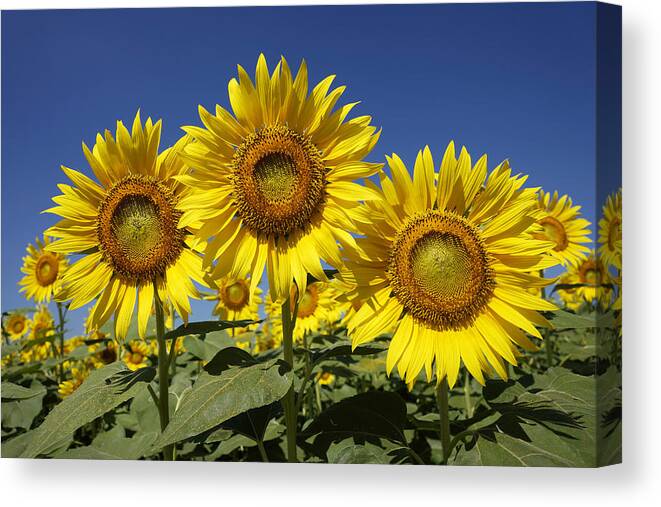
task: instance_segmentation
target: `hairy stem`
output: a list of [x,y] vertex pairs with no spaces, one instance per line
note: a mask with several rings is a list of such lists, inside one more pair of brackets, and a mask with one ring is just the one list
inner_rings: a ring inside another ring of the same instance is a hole
[[[163,433],[169,422],[169,360],[165,337],[165,322],[163,306],[158,293],[157,283],[154,283],[154,295],[156,319],[156,331],[158,347],[158,365],[159,387],[159,394],[158,398],[159,404],[159,412],[161,431]],[[171,444],[163,448],[163,456],[164,460],[169,461],[174,459],[174,445]]]
[[437,385],[436,392],[437,404],[440,417],[440,435],[442,447],[443,460],[443,464],[446,464],[451,452],[450,438],[451,440],[449,418],[449,388],[446,376],[442,381]]

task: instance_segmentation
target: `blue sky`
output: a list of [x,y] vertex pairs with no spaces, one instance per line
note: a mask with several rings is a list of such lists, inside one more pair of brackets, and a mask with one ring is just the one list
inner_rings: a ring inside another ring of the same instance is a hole
[[[179,126],[199,123],[197,104],[211,109],[217,102],[228,109],[227,83],[236,73],[236,63],[252,70],[261,51],[272,67],[283,54],[294,68],[305,57],[312,82],[336,73],[336,84],[348,85],[343,101],[362,101],[355,114],[369,114],[384,133],[369,159],[382,162],[385,155],[396,151],[411,168],[417,150],[429,143],[438,163],[450,138],[477,156],[487,152],[491,167],[508,157],[516,170],[529,174],[530,184],[570,194],[593,222],[597,205],[595,185],[595,5],[590,3],[566,4],[513,4],[388,6],[28,11],[2,12],[2,311],[27,305],[17,291],[24,246],[57,220],[54,215],[40,214],[65,179],[58,167],[62,164],[91,173],[81,152],[81,140],[91,145],[97,132],[114,128],[117,118],[130,123],[136,111],[164,120],[162,147],[172,144],[182,133]],[[195,304],[195,319],[209,318],[211,303]],[[80,331],[86,309],[73,312],[71,327]]]

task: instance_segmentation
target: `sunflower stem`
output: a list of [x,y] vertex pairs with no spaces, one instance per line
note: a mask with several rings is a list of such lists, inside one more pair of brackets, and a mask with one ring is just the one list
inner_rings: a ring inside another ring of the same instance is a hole
[[[553,345],[551,339],[551,333],[549,328],[545,328],[543,335],[544,347],[546,352],[547,366],[549,369],[553,364]],[[546,299],[546,290],[545,286],[540,288],[541,294],[542,299]],[[542,279],[544,276],[544,271],[545,270],[541,269],[539,274]]]
[[268,463],[269,461],[268,456],[265,449],[263,441],[260,439],[257,440],[257,445],[261,458],[264,463]]
[[[64,358],[64,337],[65,315],[62,304],[63,303],[57,302],[58,316],[58,325],[57,330],[59,337],[59,356],[61,360]],[[60,361],[58,368],[59,383],[63,382],[64,378],[64,368],[63,363],[64,362]]]
[[[154,281],[154,296],[156,319],[156,331],[158,347],[158,364],[159,386],[159,394],[158,398],[159,404],[159,413],[161,432],[163,432],[169,423],[169,360],[165,337],[165,320],[163,307],[158,292],[157,284]],[[163,448],[163,460],[170,461],[174,459],[174,445],[171,444]]]
[[473,414],[473,410],[471,396],[470,375],[468,371],[465,371],[464,378],[464,394],[466,409],[467,414],[468,418],[471,418]]
[[[297,415],[294,386],[293,383],[282,401],[285,415],[287,446],[287,456],[288,462],[297,463],[296,448]],[[286,298],[282,306],[283,349],[284,361],[289,365],[294,373],[293,336],[295,321],[292,317],[290,298]],[[296,316],[296,307],[294,313]],[[298,299],[296,293],[296,300]]]
[[436,389],[436,396],[440,419],[440,435],[442,447],[443,464],[447,464],[448,459],[451,451],[450,444],[451,435],[450,434],[449,411],[449,388],[446,376],[439,382]]

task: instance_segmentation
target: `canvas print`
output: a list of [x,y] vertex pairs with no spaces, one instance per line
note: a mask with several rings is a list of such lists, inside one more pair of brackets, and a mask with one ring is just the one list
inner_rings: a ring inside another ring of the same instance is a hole
[[621,462],[622,390],[621,8],[599,2],[564,3],[2,11],[2,458],[22,458],[319,463],[351,464],[594,467]]

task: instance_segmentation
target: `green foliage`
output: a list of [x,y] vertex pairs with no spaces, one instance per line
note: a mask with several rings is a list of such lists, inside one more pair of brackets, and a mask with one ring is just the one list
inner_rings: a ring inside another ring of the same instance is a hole
[[9,382],[1,382],[0,391],[2,400],[23,400],[28,399],[45,394],[45,388],[39,383],[35,383],[35,385],[28,388]]
[[512,382],[493,381],[488,383],[484,390],[485,401],[499,417],[493,423],[474,432],[464,445],[463,452],[457,452],[451,463],[459,465],[561,466],[588,467],[597,465],[597,409],[595,401],[596,381],[593,377],[580,376],[562,368],[553,368],[542,374],[526,375]]
[[160,447],[197,435],[231,418],[248,410],[270,404],[281,399],[290,387],[293,380],[292,374],[283,363],[277,360],[242,367],[231,367],[216,376],[206,372],[201,374],[191,390],[183,397],[167,428],[154,445]]
[[[179,342],[186,351],[173,355],[169,367],[169,424],[162,432],[158,403],[157,357],[151,350],[147,365],[132,372],[117,362],[93,371],[76,391],[64,399],[57,393],[61,366],[90,360],[89,342],[64,355],[28,364],[11,364],[2,368],[2,456],[7,457],[45,457],[75,459],[161,459],[163,447],[174,444],[178,460],[285,461],[286,445],[282,398],[293,385],[298,416],[297,454],[300,462],[407,464],[441,464],[459,465],[558,466],[588,467],[621,461],[621,374],[619,368],[619,336],[612,330],[613,314],[558,312],[549,317],[554,327],[546,337],[551,348],[550,366],[545,343],[541,352],[525,353],[507,382],[493,376],[484,387],[464,375],[449,393],[450,453],[444,453],[439,433],[441,425],[434,386],[421,378],[410,392],[395,372],[389,378],[384,372],[389,336],[353,349],[342,328],[308,336],[295,350],[294,372],[282,362],[281,348],[255,354],[239,347],[227,329],[246,326],[247,322],[200,322],[178,327],[166,337]],[[17,355],[23,345],[11,343],[3,347],[3,358]],[[255,344],[256,335],[252,331],[240,339]]]
[[89,377],[78,390],[64,400],[51,411],[36,432],[22,457],[36,457],[43,453],[50,443],[63,439],[85,424],[90,422],[106,413],[122,403],[132,398],[138,391],[146,388],[139,383],[124,392],[106,381],[124,369],[123,365],[116,362],[91,373]]

